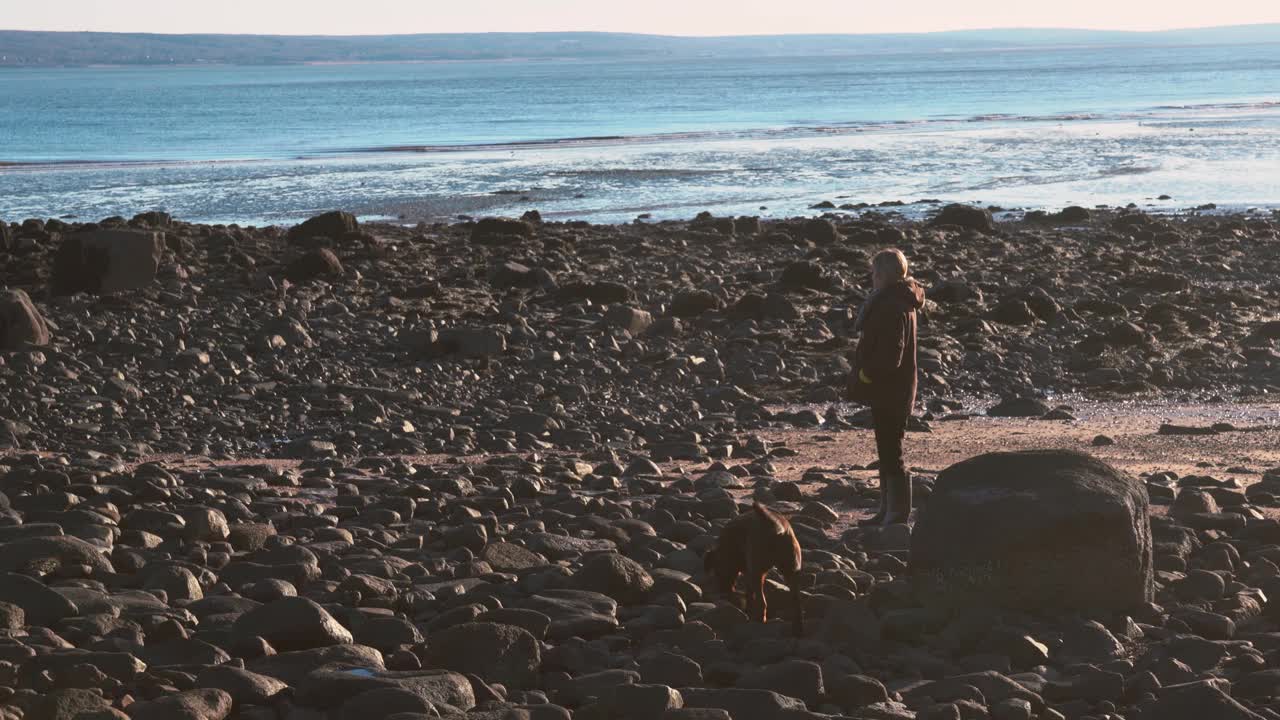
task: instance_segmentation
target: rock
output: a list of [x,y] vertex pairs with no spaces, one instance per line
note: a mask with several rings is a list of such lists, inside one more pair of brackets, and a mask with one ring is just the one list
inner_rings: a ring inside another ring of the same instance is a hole
[[984,296],[982,291],[977,285],[961,280],[953,279],[931,285],[927,292],[928,298],[938,303],[974,304],[979,305],[983,302]]
[[571,558],[584,553],[613,551],[617,548],[612,541],[601,538],[596,539],[572,537],[548,533],[537,533],[530,536],[527,541],[529,549],[537,552],[553,560],[559,560]]
[[825,692],[822,669],[817,663],[808,660],[790,659],[779,663],[754,669],[741,676],[737,683],[738,687],[768,690],[790,697],[799,699],[811,707],[816,707]]
[[1158,428],[1157,435],[1174,436],[1202,436],[1215,435],[1219,434],[1218,430],[1210,426],[1206,427],[1183,426],[1169,423],[1164,423]]
[[0,544],[0,572],[24,572],[36,567],[44,567],[51,570],[57,567],[73,565],[86,566],[96,573],[113,573],[114,569],[102,550],[79,538],[66,536],[24,538]]
[[516,572],[546,565],[547,559],[522,546],[500,541],[488,543],[481,551],[479,555],[480,559],[486,562],[497,572]]
[[220,510],[206,507],[200,507],[183,511],[182,516],[186,523],[184,530],[184,536],[188,541],[209,542],[218,542],[227,540],[230,535],[230,528],[225,516]]
[[146,568],[142,576],[141,584],[144,589],[163,591],[170,602],[199,600],[203,598],[203,592],[198,580],[191,571],[184,567],[175,565],[160,565]]
[[427,670],[399,672],[376,670],[358,666],[334,665],[314,672],[296,685],[298,702],[312,707],[335,707],[365,693],[380,689],[394,689],[411,693],[433,706],[448,706],[466,711],[476,706],[475,688],[465,675],[447,671]]
[[607,304],[622,303],[632,301],[637,297],[633,289],[623,284],[609,281],[585,281],[581,282],[571,282],[560,287],[559,296],[565,300],[590,300],[596,303]]
[[155,281],[164,247],[161,233],[130,230],[99,230],[72,234],[64,238],[53,263],[52,292],[57,295],[70,295],[82,292],[105,294],[145,288]]
[[0,293],[0,351],[16,351],[31,347],[48,345],[51,338],[48,324],[31,301],[27,293],[21,290],[7,290]]
[[1157,701],[1144,716],[1148,715],[1166,720],[1198,720],[1211,717],[1215,720],[1262,720],[1262,716],[1249,710],[1226,694],[1213,680],[1167,686],[1160,690]]
[[649,312],[625,305],[613,305],[606,314],[605,321],[611,326],[625,330],[632,336],[639,336],[653,324],[653,317]]
[[624,604],[638,603],[643,602],[654,585],[654,581],[650,574],[637,562],[617,553],[602,553],[588,559],[574,577],[575,582],[579,588],[604,594]]
[[248,664],[248,670],[278,679],[293,687],[299,687],[312,673],[327,667],[359,668],[363,671],[372,672],[386,671],[382,654],[374,648],[357,645],[334,645],[315,649],[280,653],[257,658]]
[[334,279],[342,276],[344,272],[343,264],[332,251],[327,248],[318,248],[307,252],[289,264],[285,272],[285,277],[291,282],[297,284],[306,283],[318,279]]
[[912,536],[910,571],[920,597],[945,605],[994,605],[1032,609],[1128,609],[1150,601],[1153,595],[1152,539],[1146,490],[1141,482],[1083,453],[1051,450],[985,454],[948,467],[939,476],[927,503],[921,510]]
[[238,523],[229,527],[227,539],[235,550],[246,552],[251,552],[262,548],[267,538],[274,536],[278,533],[270,523]]
[[188,691],[166,696],[150,701],[136,703],[128,707],[128,714],[132,720],[223,720],[230,715],[233,705],[232,696],[221,690],[208,688]]
[[93,713],[110,709],[110,702],[99,693],[88,689],[72,688],[54,689],[39,699],[35,706],[34,711],[25,715],[25,720],[74,720],[81,719]]
[[70,649],[34,656],[28,666],[34,673],[47,672],[54,676],[66,675],[70,673],[82,671],[84,666],[93,666],[106,675],[123,683],[132,682],[147,669],[146,664],[133,654],[124,652],[89,651],[75,649]]
[[489,243],[500,242],[510,239],[518,241],[533,236],[534,226],[530,223],[525,221],[506,218],[491,217],[482,219],[474,225],[471,235],[471,241],[475,243]]
[[524,264],[508,261],[497,264],[490,269],[488,277],[490,283],[499,288],[533,287],[537,284],[536,277],[532,269]]
[[1057,214],[1057,218],[1061,221],[1067,223],[1078,223],[1087,222],[1091,217],[1091,212],[1086,208],[1079,206],[1068,206]]
[[869,705],[888,702],[889,698],[887,690],[882,682],[876,678],[863,675],[848,675],[830,684],[828,691],[831,700],[848,712],[852,712],[859,708]]
[[992,417],[1041,417],[1053,410],[1048,404],[1037,399],[1024,397],[1005,398],[996,405],[987,410],[987,414]]
[[1174,517],[1185,520],[1202,513],[1215,514],[1222,512],[1212,494],[1191,489],[1187,489],[1178,493],[1172,505],[1169,510],[1169,514]]
[[27,576],[9,573],[0,574],[0,601],[12,604],[22,610],[26,624],[37,626],[51,627],[65,618],[77,616],[79,611],[75,604],[37,580]]
[[677,293],[673,298],[670,305],[670,314],[679,317],[695,317],[709,311],[719,309],[721,305],[720,299],[706,290],[684,290]]
[[0,633],[7,632],[16,632],[22,630],[26,625],[26,614],[23,608],[8,602],[0,601]]
[[288,689],[288,685],[278,679],[226,665],[220,665],[205,668],[201,670],[196,680],[199,687],[216,689],[225,691],[237,706],[252,705],[266,705]]
[[245,613],[235,621],[232,630],[237,637],[246,638],[255,636],[264,638],[277,650],[286,651],[303,650],[352,643],[352,634],[324,609],[310,599],[299,597],[285,597]]
[[813,218],[805,221],[801,228],[800,234],[804,239],[819,245],[826,245],[838,242],[841,237],[835,225],[831,220],[824,218]]
[[611,701],[614,716],[631,720],[662,720],[668,711],[677,710],[683,707],[683,699],[680,692],[666,685],[626,684],[615,687]]
[[686,656],[664,650],[660,650],[650,655],[638,658],[639,670],[644,682],[677,686],[693,686],[702,684],[703,680],[702,668],[696,661]]
[[448,328],[439,332],[438,339],[431,348],[431,354],[442,355],[454,354],[466,358],[484,358],[503,354],[507,348],[507,337],[500,330],[488,328]]
[[680,688],[680,692],[686,708],[717,708],[725,710],[732,716],[733,720],[773,720],[788,712],[806,710],[804,703],[800,699],[786,697],[771,691],[755,689]]
[[962,696],[966,687],[976,688],[987,703],[997,703],[1010,698],[1015,698],[1027,701],[1037,707],[1042,707],[1044,703],[1041,697],[1003,674],[993,671],[986,671],[953,676],[912,688],[910,694],[937,699],[956,699]]
[[830,288],[832,281],[830,277],[822,266],[812,261],[797,261],[788,265],[783,271],[779,281],[786,286],[824,290]]
[[1008,698],[991,705],[991,720],[1031,720],[1035,717],[1032,705],[1029,701],[1018,698]]
[[1016,326],[1033,324],[1039,319],[1026,300],[1019,298],[1009,298],[998,303],[989,316],[992,321],[1003,324]]
[[1250,699],[1261,699],[1280,695],[1280,669],[1273,668],[1250,673],[1236,680],[1231,688],[1234,696]]
[[943,207],[930,223],[935,226],[954,226],[983,233],[993,233],[995,229],[992,213],[988,210],[961,204],[950,204]]
[[431,666],[477,675],[491,682],[499,682],[510,688],[523,688],[532,686],[542,660],[538,640],[525,629],[510,625],[482,622],[472,622],[453,626],[430,636],[426,660]]
[[348,233],[357,231],[359,226],[356,217],[350,213],[341,211],[332,211],[312,218],[290,229],[288,235],[288,241],[293,242],[305,241],[315,238],[323,238],[329,240],[338,240]]
[[551,618],[546,614],[533,610],[521,608],[500,608],[480,614],[475,618],[477,622],[488,622],[518,626],[528,631],[540,641],[546,638],[552,622]]
[[436,707],[429,701],[412,691],[396,687],[385,687],[372,689],[355,696],[342,705],[341,720],[383,720],[398,714],[416,714],[422,717],[437,715]]

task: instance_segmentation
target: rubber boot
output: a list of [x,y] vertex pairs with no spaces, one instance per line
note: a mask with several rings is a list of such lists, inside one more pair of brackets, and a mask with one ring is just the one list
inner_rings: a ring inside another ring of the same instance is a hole
[[876,514],[869,518],[857,521],[857,525],[861,527],[874,526],[883,524],[887,511],[888,502],[887,499],[890,484],[883,475],[880,484],[880,503],[879,508]]
[[888,509],[884,519],[883,525],[903,524],[908,523],[912,506],[912,487],[910,477],[906,472],[891,475],[890,485],[892,489],[889,496]]

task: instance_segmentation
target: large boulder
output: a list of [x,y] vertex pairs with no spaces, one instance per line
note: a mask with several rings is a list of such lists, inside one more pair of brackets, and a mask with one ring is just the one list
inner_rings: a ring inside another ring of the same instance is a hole
[[0,293],[0,351],[20,350],[28,346],[46,346],[50,340],[50,331],[46,321],[35,307],[27,293],[21,290],[8,290]]
[[358,220],[350,213],[339,211],[333,211],[312,218],[290,229],[288,236],[290,242],[304,241],[313,238],[339,239],[347,233],[358,230]]
[[1088,455],[1074,451],[1036,450],[985,454],[951,466],[939,475],[933,492],[921,510],[911,540],[910,571],[920,598],[943,606],[998,606],[1036,610],[1106,610],[1132,608],[1153,598],[1152,537],[1148,514],[1149,500],[1142,482]]
[[935,226],[953,226],[985,233],[992,233],[995,229],[992,215],[989,210],[957,203],[944,206],[934,218],[931,224]]
[[97,230],[69,235],[62,243],[54,259],[52,289],[55,295],[69,295],[81,292],[104,294],[144,288],[155,281],[164,246],[162,233],[133,230]]

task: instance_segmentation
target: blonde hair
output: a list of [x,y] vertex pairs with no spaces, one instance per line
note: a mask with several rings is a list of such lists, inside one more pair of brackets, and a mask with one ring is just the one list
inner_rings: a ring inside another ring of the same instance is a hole
[[889,248],[881,251],[875,255],[872,261],[872,268],[874,273],[881,273],[894,279],[905,279],[908,274],[908,262],[906,256],[899,250],[895,248]]

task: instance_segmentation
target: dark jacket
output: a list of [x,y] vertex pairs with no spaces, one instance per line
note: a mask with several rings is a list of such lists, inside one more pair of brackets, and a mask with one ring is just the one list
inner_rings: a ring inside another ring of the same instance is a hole
[[[917,311],[924,306],[924,290],[911,277],[886,288],[873,299],[864,316],[849,383],[851,399],[879,409],[899,411],[909,416],[914,406],[917,386]],[[863,373],[871,380],[870,384],[860,382],[859,373]]]

